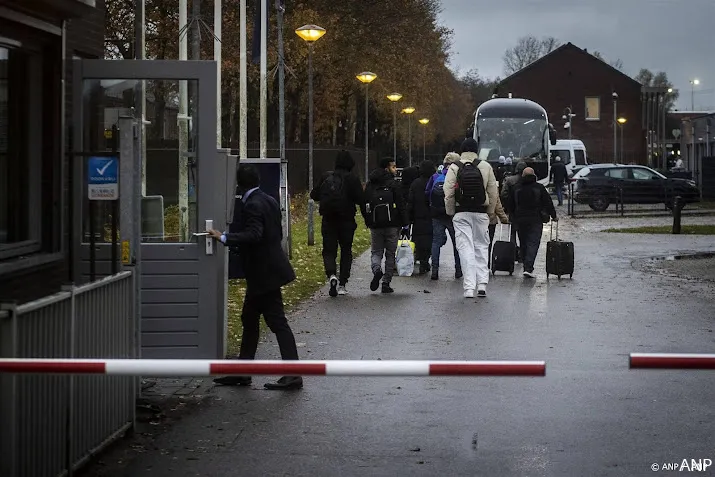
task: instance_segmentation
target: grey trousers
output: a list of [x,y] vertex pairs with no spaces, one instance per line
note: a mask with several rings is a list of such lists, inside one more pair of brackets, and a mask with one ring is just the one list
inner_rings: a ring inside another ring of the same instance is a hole
[[387,228],[371,229],[371,267],[373,274],[381,270],[383,254],[385,258],[385,267],[382,282],[388,284],[390,283],[396,267],[396,252],[400,231],[400,227],[391,227]]

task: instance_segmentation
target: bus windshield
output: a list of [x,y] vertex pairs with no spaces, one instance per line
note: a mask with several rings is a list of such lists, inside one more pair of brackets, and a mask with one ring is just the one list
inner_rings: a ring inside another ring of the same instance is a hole
[[497,162],[500,156],[511,156],[515,163],[522,159],[535,162],[547,160],[547,144],[546,133],[549,129],[546,119],[535,119],[507,117],[480,117],[477,121],[477,132],[479,139],[479,158],[491,162]]

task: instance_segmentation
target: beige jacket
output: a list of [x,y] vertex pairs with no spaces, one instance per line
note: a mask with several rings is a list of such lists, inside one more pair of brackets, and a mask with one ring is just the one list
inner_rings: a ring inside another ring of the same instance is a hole
[[[487,212],[490,216],[494,214],[498,198],[498,188],[494,172],[492,167],[488,162],[480,160],[477,166],[482,174],[483,181],[485,185],[486,195],[486,202],[483,204],[487,206]],[[455,191],[456,193],[458,166],[455,164],[451,164],[446,175],[444,187],[446,213],[450,216],[454,216],[456,211],[456,206]],[[478,159],[477,154],[472,152],[466,152],[461,155],[460,161],[464,163],[473,162]]]
[[490,222],[489,220],[490,225],[494,225],[498,223],[507,224],[509,223],[509,219],[502,206],[501,201],[497,194],[497,201],[494,214],[489,215]]

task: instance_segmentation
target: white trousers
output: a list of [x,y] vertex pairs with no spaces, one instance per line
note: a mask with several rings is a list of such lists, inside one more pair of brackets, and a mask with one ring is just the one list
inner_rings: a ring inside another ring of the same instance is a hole
[[459,254],[463,275],[463,290],[475,290],[478,284],[487,284],[489,280],[488,258],[489,254],[489,219],[488,214],[475,212],[459,212],[454,215],[453,220],[455,231],[456,244]]

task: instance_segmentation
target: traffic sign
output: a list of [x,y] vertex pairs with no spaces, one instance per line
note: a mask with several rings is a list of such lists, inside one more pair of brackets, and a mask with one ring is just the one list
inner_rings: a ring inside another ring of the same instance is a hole
[[87,178],[88,184],[88,196],[89,200],[116,200],[119,198],[118,177],[118,157],[89,157],[88,162]]

